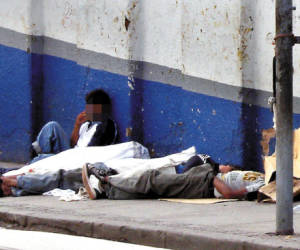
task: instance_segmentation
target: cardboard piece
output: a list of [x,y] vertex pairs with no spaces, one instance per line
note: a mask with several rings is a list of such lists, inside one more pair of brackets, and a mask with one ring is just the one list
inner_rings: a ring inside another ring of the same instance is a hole
[[[293,176],[299,178],[300,178],[300,128],[294,131],[293,152],[294,161],[293,166]],[[276,171],[276,151],[272,156],[268,156],[264,157],[265,180],[266,185],[267,184],[271,181],[272,181],[271,177],[273,176]]]
[[216,198],[198,199],[185,199],[169,198],[171,199],[165,198],[161,198],[163,199],[158,199],[162,201],[176,202],[180,203],[197,204],[212,204],[224,202],[229,202],[236,201],[239,199],[222,199]]
[[258,199],[257,197],[258,202],[260,202],[264,200],[268,200],[268,202],[275,202],[276,200],[276,183],[277,182],[273,181],[268,184],[260,188],[258,194]]
[[[272,202],[276,202],[276,181],[274,181],[276,173],[276,151],[273,155],[264,157],[265,182],[266,185],[261,188],[260,189],[258,195],[258,201],[262,201],[267,199]],[[293,174],[294,178],[293,183],[293,193],[294,197],[300,194],[300,180],[296,178],[300,178],[300,128],[294,131],[293,140]]]
[[[262,201],[269,202],[276,202],[276,181],[272,181],[267,185],[264,186],[259,189],[258,198],[258,202]],[[294,197],[300,194],[300,180],[295,178],[293,180],[293,195]]]

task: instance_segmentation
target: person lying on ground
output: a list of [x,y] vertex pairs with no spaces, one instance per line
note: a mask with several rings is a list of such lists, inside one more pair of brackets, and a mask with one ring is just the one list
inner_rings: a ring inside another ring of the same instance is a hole
[[81,177],[82,169],[78,168],[73,170],[60,170],[55,172],[51,172],[46,174],[25,174],[9,176],[4,176],[0,177],[0,181],[1,187],[0,192],[0,196],[14,196],[16,197],[28,195],[40,195],[44,193],[52,190],[56,188],[65,189],[63,190],[69,189],[73,190],[78,193],[79,188],[83,186]]
[[[41,194],[45,192],[49,191],[55,188],[66,189],[71,189],[77,192],[80,185],[83,186],[82,179],[82,167],[77,169],[69,170],[68,171],[61,169],[54,172],[50,172],[41,174],[35,174],[32,172],[28,172],[12,176],[2,176],[0,180],[2,184],[1,188],[4,193],[3,196],[20,196],[34,194]],[[138,164],[142,164],[140,160],[144,159],[148,159],[148,151],[141,145],[135,143],[134,152],[136,154],[141,158],[136,159],[131,157],[129,164],[132,164],[132,160],[138,160]],[[110,175],[117,174],[116,170],[108,170],[105,168],[100,171],[104,171]],[[168,158],[167,162],[176,161],[176,159],[171,155],[166,158]],[[164,166],[165,157],[159,159]],[[114,148],[114,152],[118,154],[118,152],[125,152],[115,149]],[[200,159],[195,161],[193,157],[191,163],[199,162]],[[174,154],[180,157],[181,153],[177,154]],[[111,147],[119,147],[121,144],[118,145]],[[98,165],[104,166],[104,164],[100,163]],[[183,159],[190,159],[184,156]],[[117,165],[121,162],[117,161]],[[120,161],[124,162],[124,159]],[[189,167],[190,164],[186,166]]]
[[[105,174],[103,164],[94,165],[92,164],[86,164],[82,170],[82,176],[84,185],[91,199],[106,197],[110,199],[127,199],[150,198],[211,198],[215,197],[228,199],[233,198],[243,199],[248,195],[257,192],[260,187],[264,185],[264,175],[258,172],[235,170],[233,166],[227,165],[219,165],[215,163],[204,162],[199,156],[193,156],[185,165],[186,169],[181,174],[166,172],[161,169],[155,169],[147,170],[141,175],[138,178],[134,177],[126,179],[120,181],[118,178],[113,178],[118,175]],[[100,181],[96,184],[90,181],[92,175]]]
[[69,171],[61,170],[57,172],[43,175],[26,175],[5,177],[1,177],[2,182],[1,187],[4,196],[18,196],[34,194],[41,194],[56,188],[78,190],[83,183],[91,199],[103,198],[114,199],[164,198],[210,198],[214,197],[233,198],[244,198],[249,193],[257,191],[260,187],[264,185],[264,177],[261,173],[250,171],[241,171],[233,170],[233,166],[213,164],[206,162],[199,165],[194,165],[190,162],[204,162],[199,156],[194,156],[185,164],[186,170],[181,173],[167,173],[160,169],[155,169],[147,170],[137,178],[128,178],[125,182],[115,181],[113,176],[117,176],[117,172],[101,163],[93,164],[86,164],[82,169],[70,170]]

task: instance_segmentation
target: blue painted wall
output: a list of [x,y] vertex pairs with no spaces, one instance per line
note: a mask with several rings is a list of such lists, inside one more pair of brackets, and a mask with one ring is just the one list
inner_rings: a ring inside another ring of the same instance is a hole
[[31,87],[31,55],[23,51],[3,46],[0,46],[0,91],[1,95],[0,102],[0,159],[4,161],[16,160],[17,161],[25,161],[28,159],[28,155],[27,151],[31,141]]
[[92,69],[86,67],[80,66],[74,62],[50,56],[44,55],[43,60],[44,88],[43,97],[44,97],[43,108],[44,123],[45,122],[52,120],[58,121],[66,131],[70,135],[77,115],[77,114],[84,110],[85,105],[84,98],[87,93],[96,88],[102,88],[110,95],[113,105],[112,116],[117,119],[120,132],[120,141],[126,141],[125,134],[126,127],[130,126],[130,101],[129,94],[130,90],[127,85],[127,77],[106,72]]
[[[0,109],[1,124],[0,131],[0,160],[9,161],[29,161],[29,147],[42,125],[48,121],[55,120],[61,124],[68,134],[71,134],[76,115],[84,109],[84,97],[86,93],[95,88],[103,88],[112,97],[113,109],[112,115],[118,123],[120,135],[120,141],[136,140],[147,146],[155,156],[163,156],[186,148],[195,145],[198,152],[210,154],[215,160],[224,163],[236,164],[248,169],[262,170],[261,154],[261,130],[272,127],[272,114],[268,109],[186,91],[181,88],[161,83],[136,79],[133,83],[134,90],[129,89],[127,77],[81,66],[75,62],[47,55],[28,54],[23,51],[0,45],[0,88],[1,92]],[[300,125],[300,115],[295,115],[295,128]],[[133,129],[131,136],[126,136],[126,130],[129,126]]]
[[266,109],[247,105],[222,99],[194,93],[170,86],[157,83],[147,83],[145,89],[145,95],[144,100],[145,110],[144,143],[150,148],[154,148],[158,155],[162,155],[175,152],[179,149],[183,149],[189,146],[196,145],[198,153],[206,153],[211,155],[216,161],[239,165],[245,168],[257,169],[262,170],[261,159],[261,130],[272,126],[272,115],[270,111]]

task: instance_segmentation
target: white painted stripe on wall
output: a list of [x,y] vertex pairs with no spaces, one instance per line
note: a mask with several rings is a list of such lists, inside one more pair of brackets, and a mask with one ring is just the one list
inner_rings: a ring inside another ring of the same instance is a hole
[[[0,26],[9,29],[26,34],[41,35],[75,44],[80,48],[109,55],[117,58],[139,60],[181,70],[184,74],[198,77],[234,86],[251,88],[267,91],[272,91],[272,58],[274,54],[274,47],[272,41],[275,34],[275,4],[273,0],[225,0],[221,1],[211,0],[95,0],[12,0],[0,2]],[[294,49],[294,95],[300,97],[300,68],[300,46],[296,45]],[[294,13],[294,29],[296,35],[300,35],[300,1],[293,1],[297,9]],[[125,26],[125,17],[129,20],[128,31]]]
[[183,39],[183,69],[186,74],[195,76],[236,86],[240,86],[242,74],[240,67],[241,63],[237,55],[237,51],[240,43],[239,29],[240,23],[240,0],[211,1],[211,0],[194,1],[184,0],[182,9],[183,11],[182,19],[183,23],[182,29]]
[[77,43],[79,20],[78,16],[79,12],[78,6],[79,0],[43,0],[43,35],[52,38],[75,44]]
[[31,24],[31,16],[30,18],[31,12],[31,1],[29,0],[22,0],[24,1],[16,0],[13,0],[9,1],[0,1],[0,26],[9,29],[26,34],[32,34],[33,28]]
[[79,15],[78,36],[77,45],[81,48],[106,54],[123,59],[129,59],[129,54],[128,45],[129,37],[124,25],[125,15],[127,15],[127,9],[130,1],[126,0],[104,0],[100,1],[94,0],[84,0],[79,2],[79,9],[78,11]]

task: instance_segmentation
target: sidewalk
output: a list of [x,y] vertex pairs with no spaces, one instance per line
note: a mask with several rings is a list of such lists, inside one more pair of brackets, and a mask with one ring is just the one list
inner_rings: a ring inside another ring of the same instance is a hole
[[[300,213],[294,213],[294,224],[295,236],[275,236],[273,233],[276,227],[275,222],[276,205],[242,201],[205,205],[176,203],[154,200],[135,200],[123,201],[105,200],[70,202],[59,201],[57,197],[28,196],[18,198],[10,197],[0,198],[0,226],[30,230],[37,230],[55,232],[99,238],[145,245],[175,249],[300,249]],[[300,204],[298,201],[294,206]]]
[[0,162],[0,167],[7,168],[21,167],[25,165],[26,164],[20,163],[5,162]]

